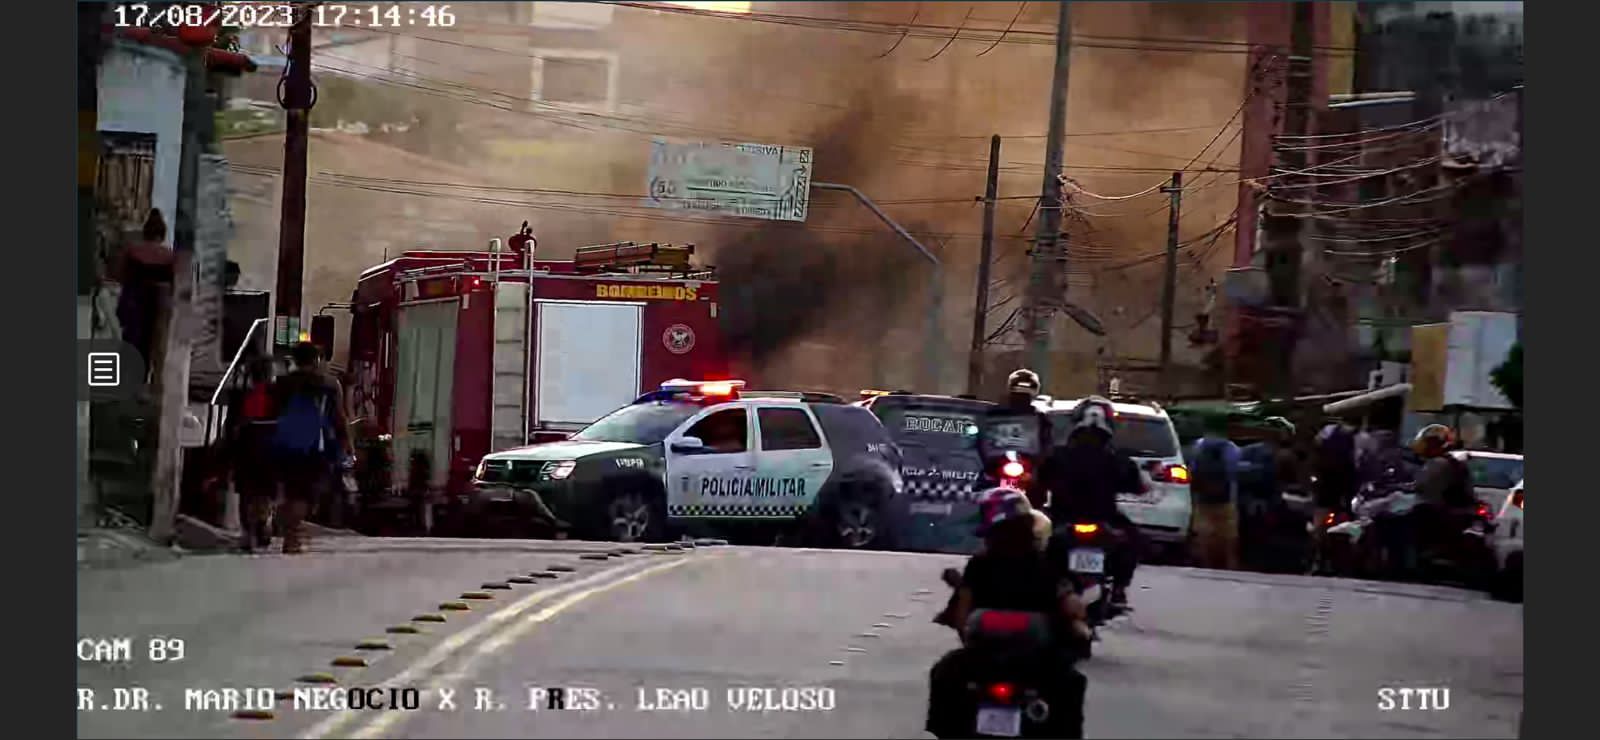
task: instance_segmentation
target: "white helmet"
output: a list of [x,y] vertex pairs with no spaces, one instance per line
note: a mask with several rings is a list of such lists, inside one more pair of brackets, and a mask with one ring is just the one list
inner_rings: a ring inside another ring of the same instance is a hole
[[1030,396],[1037,396],[1041,390],[1041,382],[1039,377],[1035,372],[1024,368],[1013,372],[1007,379],[1007,388],[1010,393],[1026,394]]

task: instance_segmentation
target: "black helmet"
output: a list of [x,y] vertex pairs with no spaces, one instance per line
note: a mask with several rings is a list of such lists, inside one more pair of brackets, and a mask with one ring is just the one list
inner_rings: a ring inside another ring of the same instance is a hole
[[1037,396],[1041,390],[1041,382],[1039,377],[1035,372],[1024,368],[1013,372],[1007,379],[1007,387],[1009,393],[1024,394],[1031,396]]
[[1071,432],[1075,433],[1081,430],[1093,429],[1102,433],[1109,439],[1114,433],[1115,410],[1111,402],[1103,397],[1091,396],[1080,401],[1070,413]]

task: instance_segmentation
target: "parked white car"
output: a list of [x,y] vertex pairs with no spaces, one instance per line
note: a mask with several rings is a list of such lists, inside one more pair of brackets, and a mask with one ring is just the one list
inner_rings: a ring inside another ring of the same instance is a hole
[[[1146,494],[1118,494],[1119,509],[1135,523],[1152,545],[1164,552],[1183,549],[1187,546],[1192,514],[1189,471],[1185,464],[1178,435],[1167,412],[1153,403],[1113,402],[1115,429],[1113,444],[1136,461],[1146,477],[1149,490]],[[1056,444],[1063,444],[1070,427],[1067,418],[1078,399],[1040,401],[1039,408],[1049,415],[1057,435]]]
[[1494,527],[1490,534],[1490,545],[1494,553],[1497,571],[1493,583],[1493,594],[1498,598],[1520,602],[1523,595],[1523,545],[1525,534],[1525,481],[1519,481],[1507,494],[1494,520]]

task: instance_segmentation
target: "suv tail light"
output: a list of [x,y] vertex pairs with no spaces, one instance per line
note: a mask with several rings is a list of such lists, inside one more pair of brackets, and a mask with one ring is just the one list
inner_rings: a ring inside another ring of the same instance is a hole
[[1154,469],[1152,477],[1156,482],[1183,484],[1188,484],[1190,480],[1190,473],[1186,466],[1179,464],[1161,466]]
[[1510,503],[1520,510],[1524,509],[1524,503],[1525,489],[1521,489],[1519,488],[1513,492],[1510,498]]

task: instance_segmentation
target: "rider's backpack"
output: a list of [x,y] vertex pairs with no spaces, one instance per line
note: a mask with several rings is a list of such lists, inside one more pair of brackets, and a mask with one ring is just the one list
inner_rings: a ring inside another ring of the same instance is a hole
[[1207,439],[1200,443],[1191,477],[1190,487],[1195,503],[1213,504],[1228,503],[1231,499],[1231,487],[1227,472],[1224,448],[1225,442]]
[[277,419],[272,442],[273,450],[281,455],[301,457],[326,456],[331,448],[328,442],[330,424],[329,395],[324,389],[308,387],[300,389],[288,397]]

